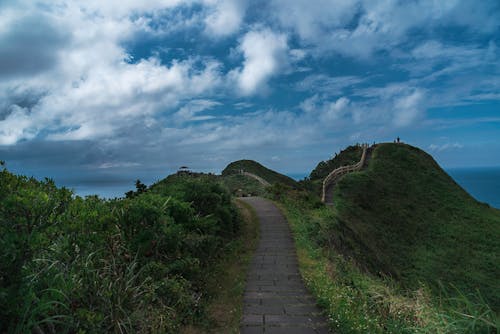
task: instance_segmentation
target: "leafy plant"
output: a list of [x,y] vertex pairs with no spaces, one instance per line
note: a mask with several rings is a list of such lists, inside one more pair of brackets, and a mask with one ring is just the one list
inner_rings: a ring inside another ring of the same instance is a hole
[[180,326],[204,316],[206,273],[212,271],[225,250],[224,245],[238,236],[240,221],[229,194],[215,179],[208,177],[188,177],[171,179],[166,182],[160,182],[149,189],[138,180],[135,194],[124,199],[103,200],[95,196],[81,198],[64,188],[58,189],[52,180],[41,181],[11,174],[4,168],[0,173],[0,246],[0,332],[25,333],[86,333],[105,332],[128,333],[176,333]]

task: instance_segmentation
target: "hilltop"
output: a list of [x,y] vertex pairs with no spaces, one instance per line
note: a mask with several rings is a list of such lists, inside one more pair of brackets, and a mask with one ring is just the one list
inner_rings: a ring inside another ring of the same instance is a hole
[[253,160],[240,160],[229,163],[222,172],[222,175],[224,183],[232,193],[237,193],[241,190],[246,194],[261,195],[265,194],[266,185],[254,178],[241,174],[242,171],[256,176],[271,185],[278,184],[283,184],[292,188],[296,188],[299,186],[297,182],[291,178],[270,169]]
[[498,329],[500,260],[500,211],[475,200],[463,189],[424,151],[406,144],[384,143],[369,148],[369,158],[362,169],[343,176],[336,184],[333,191],[333,205],[329,206],[320,202],[322,179],[333,169],[358,162],[362,149],[358,146],[350,146],[327,161],[320,162],[307,180],[301,181],[302,190],[293,190],[278,198],[294,232],[302,275],[308,286],[331,319],[331,326],[339,332],[408,333],[432,332],[453,333],[491,333]]
[[368,168],[364,171],[347,175],[338,183],[334,193],[334,208],[336,216],[330,227],[333,246],[352,255],[355,259],[373,272],[382,272],[394,276],[406,286],[414,288],[422,281],[436,287],[437,282],[451,284],[464,291],[479,289],[482,294],[497,310],[500,306],[500,291],[497,280],[500,275],[500,212],[474,199],[464,190],[436,163],[432,157],[420,149],[405,144],[382,144],[375,148]]
[[285,175],[279,173],[266,167],[255,161],[251,160],[240,160],[229,163],[226,167],[222,172],[222,176],[226,176],[234,174],[238,174],[240,170],[254,174],[262,178],[271,184],[278,183],[282,183],[293,187],[297,187],[297,182],[291,178]]

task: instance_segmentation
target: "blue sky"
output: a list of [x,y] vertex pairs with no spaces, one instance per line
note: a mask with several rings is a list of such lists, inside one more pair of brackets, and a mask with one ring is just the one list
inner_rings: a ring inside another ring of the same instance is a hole
[[500,165],[500,7],[499,1],[283,0],[166,0],[10,1],[0,1],[0,159],[5,160],[9,169],[25,174],[52,177],[61,183],[79,175],[97,175],[101,177],[159,179],[185,164],[198,171],[219,172],[228,162],[243,158],[255,159],[272,168],[287,173],[308,172],[320,161],[352,143],[392,141],[396,136],[431,153],[444,167]]

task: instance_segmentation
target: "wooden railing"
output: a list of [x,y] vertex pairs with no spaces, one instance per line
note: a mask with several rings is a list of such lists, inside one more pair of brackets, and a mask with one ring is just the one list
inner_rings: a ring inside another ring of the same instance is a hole
[[363,150],[361,158],[359,162],[355,164],[346,166],[342,166],[330,172],[327,176],[323,181],[322,198],[322,202],[325,203],[326,199],[326,194],[327,190],[330,185],[338,180],[342,176],[352,172],[360,170],[363,166],[365,162],[367,149],[368,149],[368,144],[362,144]]

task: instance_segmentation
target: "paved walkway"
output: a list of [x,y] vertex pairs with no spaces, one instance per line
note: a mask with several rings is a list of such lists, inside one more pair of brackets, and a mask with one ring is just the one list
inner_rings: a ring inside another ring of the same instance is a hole
[[242,198],[256,210],[260,222],[260,240],[249,269],[244,297],[244,305],[241,329],[241,334],[260,333],[285,333],[289,334],[328,333],[326,319],[320,315],[320,311],[315,304],[315,300],[306,289],[299,273],[294,243],[288,224],[282,214],[272,202],[258,197]]

